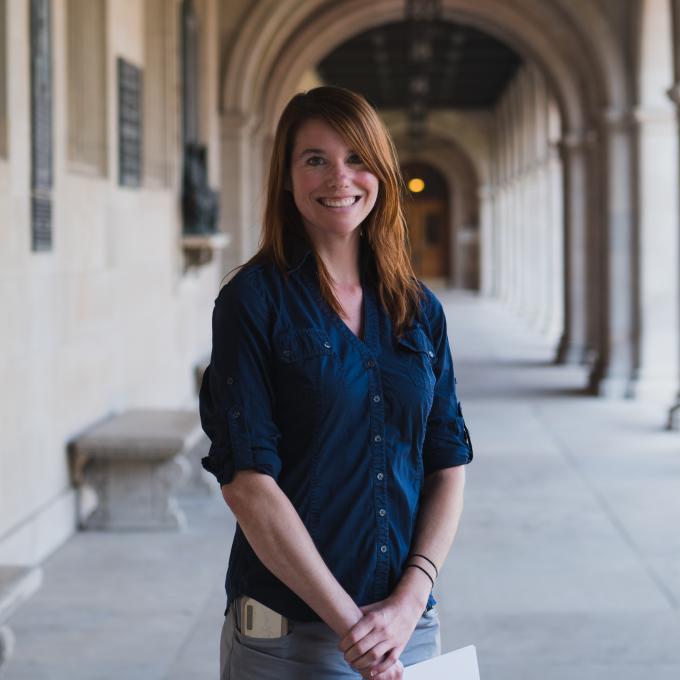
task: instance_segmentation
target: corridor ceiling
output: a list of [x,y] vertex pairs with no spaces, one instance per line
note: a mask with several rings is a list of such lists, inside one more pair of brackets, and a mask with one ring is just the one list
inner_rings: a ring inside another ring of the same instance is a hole
[[403,21],[384,25],[361,34],[340,45],[323,59],[317,68],[322,80],[329,84],[346,87],[364,94],[375,107],[383,109],[408,109],[414,95],[425,102],[428,109],[454,108],[459,109],[486,108],[494,105],[521,63],[521,58],[513,50],[489,35],[469,27],[441,21],[430,24],[428,38],[422,40],[422,32],[416,32],[412,23]]

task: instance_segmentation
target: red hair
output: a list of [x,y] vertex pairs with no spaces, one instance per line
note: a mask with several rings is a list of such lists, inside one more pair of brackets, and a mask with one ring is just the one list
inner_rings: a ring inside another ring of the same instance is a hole
[[[424,294],[411,266],[407,231],[402,204],[405,189],[394,145],[386,128],[374,109],[362,96],[344,88],[325,86],[294,95],[283,111],[277,126],[269,169],[264,217],[258,252],[241,267],[265,260],[275,263],[285,276],[290,265],[286,258],[287,235],[294,232],[314,249],[307,236],[291,193],[286,187],[290,177],[291,157],[297,131],[304,122],[311,119],[322,120],[339,133],[361,158],[368,170],[379,179],[379,188],[376,204],[362,224],[363,237],[361,264],[374,279],[380,301],[390,317],[397,336],[412,323]],[[339,315],[345,315],[333,291],[330,276],[320,257],[315,253],[322,296]]]

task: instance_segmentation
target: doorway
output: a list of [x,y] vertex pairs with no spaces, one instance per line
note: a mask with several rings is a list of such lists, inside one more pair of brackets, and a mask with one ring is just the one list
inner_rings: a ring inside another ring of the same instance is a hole
[[439,171],[428,164],[417,162],[408,162],[401,167],[408,189],[404,207],[411,251],[412,265],[418,278],[445,282],[449,280],[450,270],[449,254],[450,250],[449,237],[449,199],[446,181]]

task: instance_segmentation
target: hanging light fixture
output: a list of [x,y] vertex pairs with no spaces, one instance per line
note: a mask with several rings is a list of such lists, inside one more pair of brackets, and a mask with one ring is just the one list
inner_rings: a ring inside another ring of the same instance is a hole
[[405,13],[405,18],[409,25],[410,43],[408,52],[409,56],[409,68],[408,81],[409,103],[407,111],[408,121],[408,135],[414,145],[420,142],[425,135],[428,100],[431,89],[431,77],[434,61],[434,40],[436,32],[436,23],[441,19],[441,0],[406,0]]

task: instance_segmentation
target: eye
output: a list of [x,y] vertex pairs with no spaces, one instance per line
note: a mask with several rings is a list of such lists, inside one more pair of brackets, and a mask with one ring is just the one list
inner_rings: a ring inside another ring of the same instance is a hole
[[354,153],[351,153],[348,159],[348,162],[354,164],[363,164],[363,160],[362,159],[358,154]]
[[325,159],[320,156],[316,155],[318,156],[310,156],[306,159],[305,164],[307,165],[314,166],[318,166],[324,163],[325,163]]

